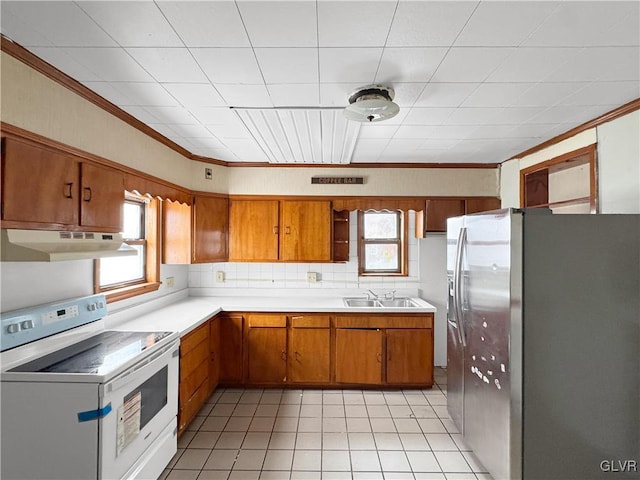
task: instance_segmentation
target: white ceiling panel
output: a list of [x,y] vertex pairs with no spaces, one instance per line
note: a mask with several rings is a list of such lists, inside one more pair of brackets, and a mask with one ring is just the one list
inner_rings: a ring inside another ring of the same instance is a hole
[[120,82],[154,82],[154,78],[133,59],[125,50],[117,48],[63,48],[63,52],[85,68],[95,74],[96,78],[103,81]]
[[450,50],[431,79],[436,82],[482,82],[504,62],[516,49],[497,47],[492,48],[476,47],[455,47]]
[[460,34],[455,41],[454,46],[518,46],[547,19],[558,7],[559,2],[548,1],[542,2],[538,1],[496,2],[489,1],[480,3]]
[[224,101],[215,88],[209,83],[198,84],[188,83],[164,83],[162,86],[175,100],[185,107],[200,106],[225,106]]
[[249,40],[237,7],[234,1],[217,0],[208,2],[202,1],[161,1],[156,3],[187,47],[250,47]]
[[329,83],[348,82],[366,84],[373,83],[382,53],[382,48],[319,48],[320,83]]
[[448,46],[452,44],[477,6],[477,2],[455,1],[457,2],[435,1],[424,2],[414,1],[399,1],[387,42],[386,46],[413,47]]
[[229,84],[263,84],[263,78],[258,66],[253,50],[249,48],[193,48],[191,52],[212,83],[216,84],[220,83]]
[[280,84],[317,83],[319,80],[318,69],[318,51],[314,48],[256,48],[255,52],[260,70],[266,84]]
[[315,2],[306,1],[269,2],[259,1],[242,1],[237,3],[241,16],[253,47],[317,47],[317,29],[316,6]]
[[110,1],[83,1],[76,4],[98,24],[102,29],[122,47],[142,47],[146,46],[153,47],[178,47],[183,46],[181,41],[158,8],[155,2],[133,1],[119,1],[117,9],[113,9]]
[[432,76],[440,64],[447,52],[447,48],[427,48],[423,47],[409,48],[392,48],[384,48],[384,50],[376,76],[376,82],[381,83],[387,82],[393,84],[397,82],[427,82]]
[[[292,162],[304,161],[313,145],[319,145],[318,163],[336,159],[335,144],[350,148],[341,111],[356,88],[378,82],[393,88],[400,113],[380,123],[347,125],[359,131],[351,162],[458,162],[497,163],[640,97],[640,1],[522,1],[304,0],[294,1],[250,0],[182,1],[4,1],[0,2],[1,33],[194,154],[235,162],[269,162],[255,135],[270,135],[274,125],[265,121],[252,137],[231,106],[271,110],[275,107],[313,107],[316,133],[285,159]],[[287,135],[307,127],[304,118],[294,113],[280,123]]]
[[[87,16],[74,2],[29,1],[21,2],[2,2],[2,16],[4,17],[5,10],[30,28],[24,31],[17,31],[12,38],[25,46],[43,46],[54,45],[60,47],[105,47],[116,46],[116,42]],[[4,31],[5,22],[3,18],[2,26]],[[45,38],[47,43],[41,43]]]
[[184,48],[129,48],[125,50],[148,72],[154,77],[157,82],[172,82],[199,83],[208,82],[207,78],[193,58],[188,49]]
[[318,13],[318,43],[320,47],[384,47],[396,7],[396,2],[388,1],[372,1],[360,0],[358,1],[322,1],[317,3]]

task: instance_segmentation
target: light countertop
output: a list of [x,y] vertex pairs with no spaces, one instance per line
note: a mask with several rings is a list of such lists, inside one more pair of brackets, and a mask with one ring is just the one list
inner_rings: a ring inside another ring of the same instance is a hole
[[420,307],[403,308],[357,307],[348,307],[344,304],[343,297],[309,296],[231,296],[229,297],[186,297],[168,305],[164,305],[149,311],[139,314],[132,318],[122,318],[114,322],[109,322],[107,317],[107,325],[109,329],[131,331],[177,331],[184,335],[221,311],[240,312],[272,312],[295,313],[325,312],[330,313],[432,313],[436,311],[435,307],[424,300],[412,296],[412,300]]

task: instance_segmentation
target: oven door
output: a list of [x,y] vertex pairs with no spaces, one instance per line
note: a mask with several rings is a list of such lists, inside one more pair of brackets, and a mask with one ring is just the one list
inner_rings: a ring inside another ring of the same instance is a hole
[[140,478],[143,471],[145,476],[149,475],[150,468],[160,474],[177,450],[177,438],[175,429],[178,403],[179,342],[174,342],[152,354],[104,385],[100,409],[111,409],[111,413],[100,418],[99,450],[99,470],[101,479]]

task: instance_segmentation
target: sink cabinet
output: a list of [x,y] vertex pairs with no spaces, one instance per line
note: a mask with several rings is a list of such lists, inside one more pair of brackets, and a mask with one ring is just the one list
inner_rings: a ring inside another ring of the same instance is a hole
[[337,328],[335,335],[336,351],[335,364],[335,379],[337,383],[378,385],[382,383],[382,354],[383,340],[382,331],[378,329]]
[[248,314],[247,319],[248,382],[254,384],[280,384],[287,381],[287,354],[286,341],[287,337],[286,316],[282,315],[260,314]]
[[433,382],[433,330],[428,328],[420,329],[386,329],[386,382],[392,384],[429,384]]
[[326,315],[293,315],[289,317],[288,370],[288,378],[291,383],[311,383],[326,384],[330,382],[330,317]]

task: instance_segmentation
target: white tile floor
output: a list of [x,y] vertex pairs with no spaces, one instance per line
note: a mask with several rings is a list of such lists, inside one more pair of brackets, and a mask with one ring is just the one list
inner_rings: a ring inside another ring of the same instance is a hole
[[220,389],[215,392],[178,442],[178,452],[162,475],[160,480],[256,480],[260,479],[289,480],[307,479],[322,480],[492,480],[462,440],[446,411],[446,371],[436,368],[436,384],[432,389],[418,390],[300,390]]

